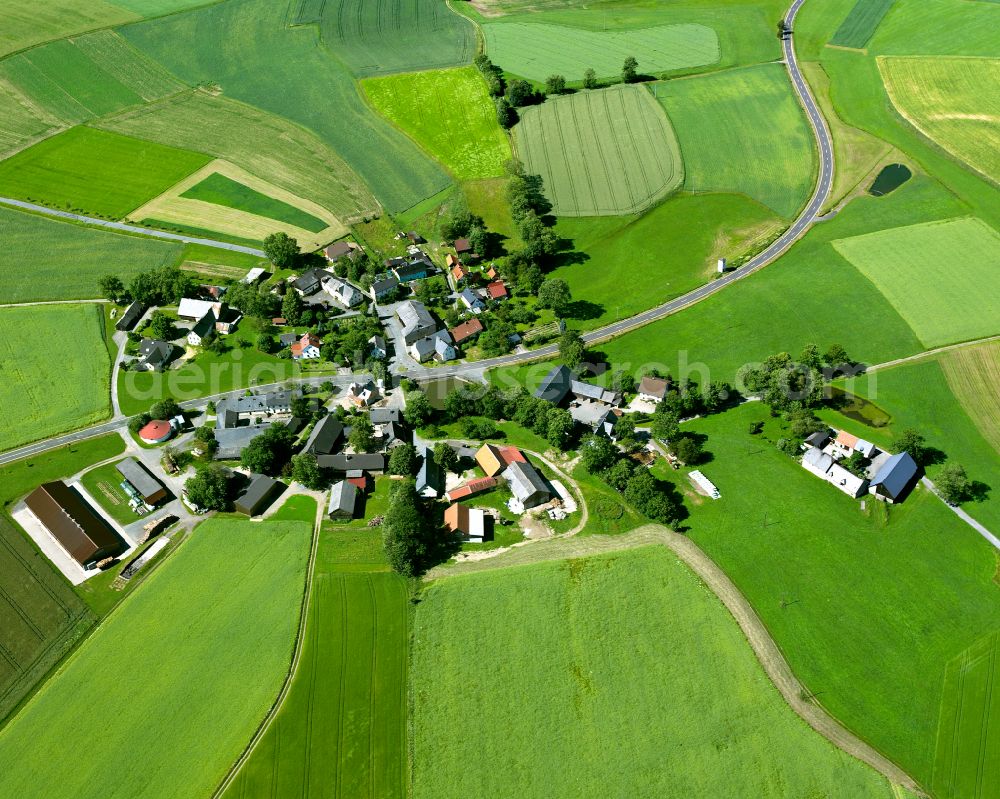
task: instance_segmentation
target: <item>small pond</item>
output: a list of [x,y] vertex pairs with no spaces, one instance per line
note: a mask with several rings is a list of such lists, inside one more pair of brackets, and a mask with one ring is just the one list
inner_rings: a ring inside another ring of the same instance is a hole
[[879,173],[869,189],[869,193],[873,196],[880,197],[890,193],[908,180],[912,175],[911,171],[904,165],[898,163],[885,166]]
[[828,404],[844,416],[852,420],[868,426],[878,428],[885,427],[891,420],[891,415],[867,399],[850,393],[838,387],[829,387]]

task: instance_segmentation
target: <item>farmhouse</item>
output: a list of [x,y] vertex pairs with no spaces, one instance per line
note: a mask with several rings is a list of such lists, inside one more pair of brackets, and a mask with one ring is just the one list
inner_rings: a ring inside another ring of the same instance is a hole
[[406,283],[425,278],[435,273],[437,269],[426,254],[418,250],[419,255],[412,255],[405,258],[399,257],[386,260],[386,265],[395,276],[399,283]]
[[360,470],[375,474],[379,474],[385,471],[386,459],[383,454],[373,453],[361,453],[359,454],[341,454],[318,456],[317,459],[319,467],[343,473]]
[[321,340],[311,333],[306,333],[294,343],[290,345],[292,360],[316,359],[320,357],[320,348],[322,344]]
[[874,497],[888,503],[894,503],[900,501],[915,483],[919,473],[919,467],[912,457],[905,451],[894,455],[887,460],[878,471],[871,483],[870,492]]
[[449,491],[446,496],[448,500],[452,502],[469,497],[496,487],[498,481],[493,477],[485,477],[471,480]]
[[337,520],[349,520],[353,518],[357,509],[358,487],[345,479],[332,485],[328,505],[327,514],[330,519]]
[[803,455],[801,464],[806,470],[837,487],[841,491],[852,497],[856,498],[862,495],[868,487],[867,479],[856,476],[835,462],[832,456],[815,447],[810,447]]
[[235,397],[220,401],[216,407],[216,428],[235,427],[242,423],[256,422],[266,417],[290,415],[292,401],[300,392],[293,390],[283,390],[254,395]]
[[502,281],[497,280],[490,283],[486,286],[486,292],[489,299],[493,301],[498,301],[506,299],[509,297],[509,292],[506,284]]
[[412,357],[419,362],[423,363],[432,357],[441,362],[453,361],[458,355],[452,343],[451,336],[446,330],[440,330],[425,338],[417,340],[410,346],[409,351]]
[[513,463],[526,463],[527,459],[521,451],[515,447],[502,447],[491,444],[485,444],[476,452],[475,459],[477,464],[488,477],[494,477],[499,474]]
[[234,331],[241,315],[236,311],[231,309],[224,303],[216,301],[209,301],[185,298],[181,300],[178,310],[179,318],[196,320],[187,337],[188,343],[193,346],[200,346],[205,338],[213,332],[225,335]]
[[551,500],[551,494],[544,479],[530,463],[526,462],[514,461],[506,469],[502,475],[507,481],[513,495],[518,504],[525,509],[530,509]]
[[147,371],[162,371],[170,359],[174,347],[169,342],[153,339],[143,338],[139,345],[140,359],[138,363],[138,368]]
[[369,291],[373,300],[377,301],[382,301],[395,294],[399,286],[399,280],[394,276],[391,276],[375,281],[371,285]]
[[105,559],[117,556],[123,551],[123,543],[114,532],[89,504],[74,490],[61,481],[54,481],[41,485],[26,498],[25,503],[32,516],[46,529],[69,556],[85,569],[91,569]]
[[637,393],[640,400],[656,403],[662,402],[670,386],[670,381],[665,379],[651,376],[644,376],[640,382]]
[[323,281],[323,288],[334,300],[348,308],[353,307],[362,303],[364,296],[360,289],[347,281],[336,277],[332,277]]
[[461,536],[464,540],[475,543],[481,543],[492,538],[493,517],[484,510],[455,503],[447,508],[444,515],[444,525],[446,529],[453,533]]
[[348,240],[342,240],[330,244],[325,250],[325,256],[331,263],[345,257],[353,261],[360,257],[363,252],[362,248],[356,242]]
[[214,433],[218,446],[214,456],[214,460],[235,460],[239,459],[243,451],[253,440],[267,431],[273,425],[269,424],[255,424],[257,425],[226,428],[215,428]]
[[621,404],[622,400],[621,394],[583,381],[576,380],[572,380],[570,384],[570,391],[573,395],[575,400],[581,402],[598,402],[603,404],[616,406]]
[[473,254],[473,249],[470,240],[466,238],[461,238],[454,241],[454,248],[459,255],[468,254]]
[[313,268],[301,274],[296,280],[291,283],[291,287],[298,293],[303,296],[308,296],[316,293],[321,290],[324,281],[335,276],[327,270],[318,268]]
[[584,403],[574,403],[569,410],[571,416],[576,423],[587,428],[596,435],[601,435],[611,438],[615,438],[615,427],[618,417],[613,408],[606,404],[599,402],[586,402]]
[[557,405],[561,404],[569,393],[574,380],[572,372],[564,365],[555,367],[544,377],[532,396],[542,399]]
[[477,319],[471,319],[452,328],[449,332],[456,345],[461,344],[473,339],[483,332],[484,327],[481,321]]
[[147,505],[153,506],[165,499],[167,495],[165,488],[133,457],[129,457],[116,464],[116,469]]
[[303,447],[303,452],[318,456],[332,454],[338,449],[343,439],[344,426],[334,415],[327,415],[318,421],[311,432]]
[[234,507],[236,511],[252,517],[258,515],[268,508],[272,503],[285,489],[285,484],[265,475],[259,474],[251,475],[251,481],[239,497],[234,501]]
[[460,300],[466,308],[476,314],[478,314],[485,310],[485,306],[481,299],[469,288],[465,288],[459,295]]
[[348,388],[346,396],[349,402],[356,407],[360,408],[365,407],[369,407],[380,401],[382,397],[377,386],[369,380],[365,383],[352,382]]
[[165,420],[152,420],[139,430],[138,434],[141,440],[148,444],[158,444],[166,441],[171,438],[174,433],[174,428],[171,423]]
[[395,315],[402,328],[403,341],[407,345],[411,345],[418,340],[431,335],[437,330],[437,324],[422,302],[412,300],[401,303],[395,310]]

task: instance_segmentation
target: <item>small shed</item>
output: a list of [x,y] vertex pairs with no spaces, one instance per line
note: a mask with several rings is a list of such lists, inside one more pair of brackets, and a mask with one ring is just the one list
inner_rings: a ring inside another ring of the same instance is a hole
[[251,516],[255,516],[265,511],[284,490],[285,485],[279,481],[264,475],[256,474],[251,476],[251,481],[244,491],[234,503],[235,511]]
[[347,480],[343,480],[332,486],[328,506],[328,517],[333,520],[348,520],[353,518],[357,509],[358,490],[356,486]]

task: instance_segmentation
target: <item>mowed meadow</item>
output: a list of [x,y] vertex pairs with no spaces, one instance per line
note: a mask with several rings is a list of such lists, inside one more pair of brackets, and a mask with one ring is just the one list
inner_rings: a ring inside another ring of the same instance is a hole
[[[0,755],[7,766],[0,775],[0,795],[64,795],[79,798],[209,796],[244,746],[276,696],[289,667],[302,599],[310,542],[310,525],[300,522],[250,522],[245,520],[213,519],[204,523],[114,612],[0,734]],[[122,762],[123,752],[142,753]],[[82,744],[67,748],[67,739]]]
[[[437,580],[426,589],[416,613],[413,662],[414,794],[417,799],[476,796],[575,797],[592,795],[679,797],[730,795],[736,785],[747,796],[892,797],[884,779],[813,732],[789,708],[764,673],[736,623],[716,597],[664,547],[655,546],[584,558],[499,569]],[[475,746],[456,746],[455,741],[475,741]]]

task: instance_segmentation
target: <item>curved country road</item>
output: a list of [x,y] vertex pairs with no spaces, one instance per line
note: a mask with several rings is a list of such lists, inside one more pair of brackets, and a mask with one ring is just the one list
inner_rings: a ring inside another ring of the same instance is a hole
[[262,257],[266,257],[262,250],[214,240],[171,233],[135,225],[96,218],[50,208],[40,205],[6,197],[0,197],[0,204],[38,213],[44,215],[110,229],[121,232],[137,234],[153,238],[205,246]]
[[[813,226],[831,190],[834,168],[833,149],[828,127],[799,68],[792,38],[788,36],[782,42],[785,64],[794,89],[808,117],[816,140],[819,157],[818,179],[810,201],[786,232],[767,248],[742,267],[690,292],[642,313],[588,332],[582,338],[589,344],[604,341],[671,315],[707,298],[775,261]],[[478,375],[487,369],[544,359],[557,355],[558,345],[550,345],[534,350],[470,363],[409,371],[406,376],[417,380]],[[101,220],[92,219],[23,202],[0,197],[0,202],[54,216],[170,239],[261,255],[259,251],[225,243],[187,237]],[[42,452],[124,427],[126,423],[124,419],[115,419],[99,425],[34,443],[0,455],[0,464]],[[796,15],[805,0],[794,0],[785,19],[790,30]],[[180,403],[186,408],[196,403]]]
[[749,602],[725,573],[689,538],[659,525],[648,525],[617,536],[595,535],[568,540],[564,538],[540,540],[497,556],[436,567],[426,577],[433,580],[467,573],[561,559],[583,557],[649,545],[665,545],[712,590],[737,622],[767,675],[790,707],[811,727],[837,747],[882,774],[890,783],[901,786],[918,795],[925,795],[921,787],[905,772],[867,743],[856,736],[823,709],[808,690],[796,677],[780,649]]

